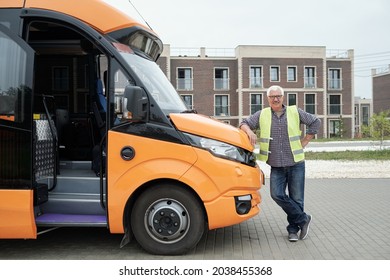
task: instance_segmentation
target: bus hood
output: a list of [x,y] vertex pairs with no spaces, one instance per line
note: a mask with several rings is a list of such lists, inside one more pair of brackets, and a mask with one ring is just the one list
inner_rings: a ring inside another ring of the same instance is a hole
[[170,114],[169,116],[176,127],[180,131],[217,140],[246,149],[246,150],[251,151],[253,150],[253,146],[250,143],[248,137],[245,132],[231,125],[227,124],[215,119],[202,115],[198,114],[186,113],[180,114]]

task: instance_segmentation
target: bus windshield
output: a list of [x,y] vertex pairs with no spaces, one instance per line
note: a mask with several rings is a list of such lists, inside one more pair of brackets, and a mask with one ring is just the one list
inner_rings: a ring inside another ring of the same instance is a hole
[[167,78],[155,62],[138,55],[134,53],[120,52],[120,53],[134,72],[142,81],[144,86],[154,99],[159,105],[164,114],[168,115],[171,113],[177,113],[182,112],[187,110],[186,105]]

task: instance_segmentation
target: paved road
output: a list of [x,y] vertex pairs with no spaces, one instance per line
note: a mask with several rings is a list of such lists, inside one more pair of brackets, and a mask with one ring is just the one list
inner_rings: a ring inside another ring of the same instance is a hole
[[[306,240],[291,243],[287,240],[285,228],[285,216],[282,210],[270,199],[268,181],[261,191],[263,196],[262,213],[248,221],[235,226],[209,231],[194,250],[179,258],[184,260],[262,260],[307,260],[390,260],[390,209],[389,205],[390,197],[390,179],[307,179],[306,196],[306,209],[314,218],[309,236]],[[60,260],[64,259],[81,260],[101,260],[105,259],[122,260],[130,259],[143,260],[173,260],[178,258],[170,256],[155,256],[147,254],[134,242],[121,249],[119,247],[122,236],[109,234],[108,230],[100,228],[63,228],[39,236],[38,240],[0,240],[0,259],[21,260],[45,260],[49,259]]]

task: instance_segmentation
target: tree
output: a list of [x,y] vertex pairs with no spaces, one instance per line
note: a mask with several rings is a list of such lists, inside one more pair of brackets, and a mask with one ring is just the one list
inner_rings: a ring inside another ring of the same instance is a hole
[[390,134],[390,110],[384,110],[386,111],[382,111],[377,114],[373,114],[371,118],[370,119],[370,124],[364,130],[365,133],[369,132],[369,133],[373,138],[378,139],[379,139],[381,148],[383,147],[383,143],[385,136],[389,136]]

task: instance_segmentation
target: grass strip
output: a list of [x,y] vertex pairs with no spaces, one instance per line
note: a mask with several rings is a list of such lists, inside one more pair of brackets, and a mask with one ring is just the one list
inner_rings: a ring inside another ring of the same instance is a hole
[[365,151],[347,151],[325,152],[305,152],[305,159],[308,160],[348,160],[352,161],[371,160],[390,160],[390,149],[383,149],[385,150]]

